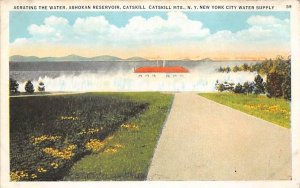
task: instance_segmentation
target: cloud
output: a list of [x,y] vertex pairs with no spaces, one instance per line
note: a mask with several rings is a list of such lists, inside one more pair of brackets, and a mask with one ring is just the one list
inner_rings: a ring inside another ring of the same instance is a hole
[[268,40],[269,41],[284,41],[284,40],[288,41],[290,38],[290,28],[289,30],[290,24],[288,19],[281,20],[272,16],[252,16],[247,19],[247,23],[251,26],[249,29],[245,30],[239,32],[238,35],[239,38],[243,38],[251,40],[255,39],[264,41]]
[[[61,17],[52,16],[45,18],[44,23],[40,25],[33,24],[28,27],[28,31],[31,36],[28,40],[32,42],[55,42],[76,43],[76,39],[80,43],[84,42],[89,43],[108,44],[115,43],[119,45],[142,45],[146,42],[153,43],[171,43],[180,41],[199,40],[211,34],[208,28],[204,28],[202,22],[190,20],[184,13],[178,12],[169,12],[166,19],[156,16],[146,19],[140,16],[135,16],[128,21],[128,24],[123,27],[118,27],[112,24],[103,16],[80,18],[76,19],[73,25],[70,25],[69,21],[65,18]],[[16,40],[13,42],[16,43],[20,41]]]
[[67,25],[69,23],[67,19],[61,17],[51,16],[46,18],[45,19],[44,21],[45,25],[53,26],[62,25]]
[[204,27],[201,21],[191,19],[185,14],[181,12],[169,12],[165,19],[159,16],[154,16],[149,18],[145,18],[141,16],[132,17],[125,26],[119,27],[111,23],[103,16],[78,18],[71,24],[66,18],[53,16],[45,18],[43,24],[39,25],[33,24],[28,27],[28,31],[31,37],[27,38],[17,38],[11,45],[11,47],[20,46],[34,45],[38,46],[42,44],[68,46],[89,46],[90,48],[105,49],[120,49],[124,48],[128,50],[149,47],[149,52],[151,47],[159,49],[157,46],[168,47],[170,52],[174,47],[189,50],[203,52],[201,51],[220,52],[233,51],[237,53],[243,50],[248,50],[261,51],[272,48],[281,48],[289,52],[290,32],[290,24],[289,19],[280,19],[273,16],[263,16],[255,15],[251,16],[245,21],[248,25],[248,27],[238,31],[234,32],[227,30],[223,30],[212,33],[209,28]]
[[77,18],[73,26],[73,31],[77,34],[81,36],[92,35],[90,34],[95,35],[95,37],[99,36],[100,35],[106,35],[112,32],[116,32],[114,31],[118,28],[117,27],[109,23],[104,16],[99,16],[97,17],[78,18]]
[[[72,30],[67,19],[61,17],[51,16],[44,19],[44,24],[40,25],[33,24],[28,27],[28,31],[31,36],[33,37],[29,38],[27,42],[48,42],[53,43],[51,42],[67,41],[63,39],[69,38],[71,38],[66,36],[70,36],[72,32]],[[19,41],[17,40],[14,42],[16,43]]]
[[155,44],[156,43],[165,43],[170,44],[183,41],[185,42],[197,40],[201,40],[210,34],[209,28],[204,28],[202,23],[199,21],[195,21],[191,20],[184,14],[180,12],[169,12],[166,20],[161,18],[157,16],[147,19],[140,17],[136,17],[132,18],[126,26],[122,28],[120,33],[122,38],[123,37],[128,40],[132,39],[138,41],[146,42]]
[[276,18],[273,16],[266,16],[254,15],[256,16],[252,16],[247,19],[247,23],[250,25],[255,26],[272,27],[285,26],[288,24],[289,24],[289,19],[285,19],[283,20]]
[[245,29],[240,30],[236,32],[232,32],[227,30],[219,31],[207,37],[206,41],[221,41],[224,43],[238,44],[253,43],[259,44],[262,43],[271,43],[269,44],[278,43],[289,43],[290,37],[290,28],[289,30],[290,24],[288,19],[281,20],[272,16],[259,16],[255,15],[250,17],[245,21],[248,23],[249,27]]

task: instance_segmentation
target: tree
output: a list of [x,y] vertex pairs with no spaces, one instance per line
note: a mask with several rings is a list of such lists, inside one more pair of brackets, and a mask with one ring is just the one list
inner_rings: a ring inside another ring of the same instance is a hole
[[286,62],[286,66],[284,74],[284,79],[282,85],[283,97],[287,100],[291,100],[291,61],[290,56],[289,58]]
[[253,82],[249,83],[251,82],[245,82],[243,85],[243,89],[244,93],[249,94],[253,92],[254,87],[254,83]]
[[225,89],[225,87],[223,83],[219,84],[218,83],[217,89],[219,92],[223,92]]
[[223,67],[222,69],[221,65],[218,69],[218,72],[224,72],[225,71]]
[[34,87],[31,81],[30,80],[26,82],[25,87],[25,91],[28,93],[33,93],[34,91]]
[[17,81],[15,79],[11,78],[10,77],[9,88],[10,92],[17,93],[18,91],[19,85]]
[[43,81],[39,82],[38,91],[43,92],[45,91],[45,86],[43,82],[41,82]]
[[285,77],[283,81],[282,86],[283,97],[287,100],[291,101],[291,75],[290,75],[286,77]]
[[232,70],[234,71],[232,72],[238,72],[239,71],[239,67],[236,65],[235,65]]
[[248,71],[250,67],[249,66],[247,63],[244,63],[242,66],[243,71]]
[[216,90],[218,90],[219,80],[216,80],[215,87]]
[[267,96],[270,97],[281,97],[283,95],[282,86],[283,81],[284,77],[283,75],[276,73],[278,72],[275,72],[267,74],[267,80],[266,84]]
[[228,73],[232,70],[231,69],[228,65],[225,69],[226,73]]
[[265,93],[265,88],[263,82],[263,78],[258,74],[254,79],[254,90],[253,90],[255,94],[258,94]]
[[233,91],[235,92],[233,93],[243,93],[243,88],[241,84],[239,82],[235,87]]

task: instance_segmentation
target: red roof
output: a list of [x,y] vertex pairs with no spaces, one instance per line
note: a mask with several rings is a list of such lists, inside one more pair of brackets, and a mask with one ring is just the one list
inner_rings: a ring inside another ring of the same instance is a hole
[[147,67],[140,67],[134,70],[134,73],[188,73],[189,71],[189,70],[183,67],[177,66],[158,67],[153,67],[149,66]]

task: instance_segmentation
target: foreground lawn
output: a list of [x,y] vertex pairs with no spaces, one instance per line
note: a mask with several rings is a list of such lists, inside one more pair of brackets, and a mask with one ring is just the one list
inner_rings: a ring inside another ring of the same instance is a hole
[[290,103],[283,99],[268,98],[265,96],[248,95],[229,93],[202,93],[198,95],[214,101],[236,109],[252,115],[268,121],[279,125],[286,128],[290,128]]
[[[53,96],[10,98],[10,158],[11,180],[16,181],[61,180],[65,177],[66,180],[84,180],[121,179],[128,180],[145,178],[162,125],[172,101],[172,96],[158,93],[88,93],[84,94]],[[109,156],[105,160],[101,158],[99,160],[92,158],[100,154],[104,154]],[[67,175],[71,168],[77,161],[79,161],[71,171],[68,177]],[[126,166],[122,163],[125,161],[130,163]],[[88,164],[89,159],[92,159],[92,165]],[[119,156],[113,163],[112,160],[117,156]],[[79,174],[76,170],[79,166]],[[122,138],[125,140],[118,140]]]
[[149,104],[147,110],[140,115],[130,119],[119,128],[108,141],[106,146],[103,152],[97,152],[93,154],[85,156],[72,167],[69,175],[64,178],[64,180],[145,180],[147,175],[149,166],[154,153],[154,150],[156,145],[168,112],[172,103],[173,95],[157,93],[123,93],[117,95],[136,101]]

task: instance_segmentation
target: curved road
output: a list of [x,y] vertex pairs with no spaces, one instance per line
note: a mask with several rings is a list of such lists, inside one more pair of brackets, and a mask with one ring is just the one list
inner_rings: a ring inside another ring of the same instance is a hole
[[164,127],[152,160],[148,175],[148,180],[275,180],[289,180],[291,177],[291,136],[290,129],[283,128],[276,125],[206,99],[194,93],[176,93],[171,111]]

